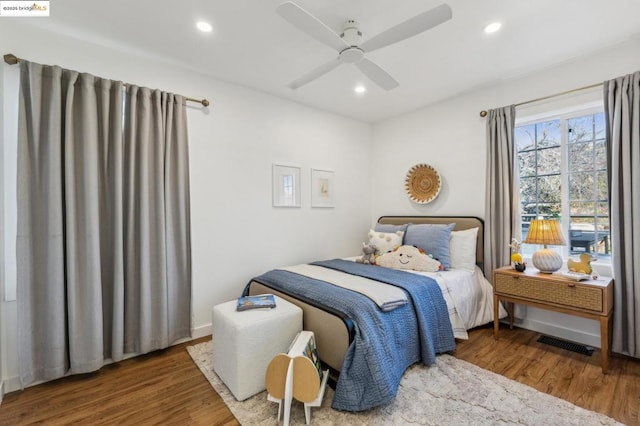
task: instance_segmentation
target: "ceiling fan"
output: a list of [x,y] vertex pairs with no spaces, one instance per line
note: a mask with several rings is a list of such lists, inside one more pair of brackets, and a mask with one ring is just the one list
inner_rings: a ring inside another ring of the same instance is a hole
[[299,6],[289,0],[277,7],[276,13],[289,22],[317,40],[337,50],[338,57],[312,70],[288,85],[291,89],[296,89],[318,78],[344,63],[349,63],[353,64],[374,83],[386,90],[394,89],[400,84],[383,69],[365,56],[369,52],[388,46],[428,30],[452,18],[452,10],[447,4],[443,4],[407,20],[361,43],[362,34],[359,30],[355,21],[349,19],[344,26],[343,33],[339,35],[321,21]]

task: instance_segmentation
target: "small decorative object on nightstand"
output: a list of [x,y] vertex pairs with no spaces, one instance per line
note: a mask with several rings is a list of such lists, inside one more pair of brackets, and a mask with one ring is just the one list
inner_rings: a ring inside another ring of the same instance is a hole
[[510,247],[512,251],[511,257],[511,261],[513,266],[517,271],[522,272],[526,269],[526,265],[520,252],[521,242],[514,238],[512,238],[511,242]]
[[533,254],[532,259],[533,264],[541,273],[551,273],[561,268],[563,261],[560,254],[552,250],[547,248],[547,245],[567,245],[562,233],[560,223],[555,220],[549,220],[539,219],[531,221],[527,237],[523,242],[529,244],[540,244],[545,245],[543,249],[539,250]]
[[508,303],[510,326],[513,327],[513,307],[515,303],[600,321],[601,345],[601,365],[603,374],[607,372],[613,309],[613,278],[601,276],[597,279],[583,279],[577,280],[573,277],[560,274],[543,274],[530,269],[523,273],[516,272],[508,266],[493,271],[494,312],[494,337],[498,339],[499,325],[499,300],[504,301]]
[[592,268],[590,264],[591,260],[591,256],[587,253],[580,254],[580,261],[577,261],[570,259],[567,262],[567,267],[569,271],[581,273],[586,274],[592,274]]

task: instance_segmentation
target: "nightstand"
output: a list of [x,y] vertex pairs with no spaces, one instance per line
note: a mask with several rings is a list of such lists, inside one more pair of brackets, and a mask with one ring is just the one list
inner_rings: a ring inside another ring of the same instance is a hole
[[529,268],[524,272],[519,272],[509,267],[503,267],[493,271],[494,309],[494,337],[498,339],[499,325],[499,300],[508,302],[509,322],[513,328],[513,307],[515,303],[600,321],[602,373],[606,373],[608,368],[608,356],[610,351],[613,304],[613,280],[609,277],[600,277],[596,280],[590,280],[576,281],[550,274],[543,274],[533,268]]

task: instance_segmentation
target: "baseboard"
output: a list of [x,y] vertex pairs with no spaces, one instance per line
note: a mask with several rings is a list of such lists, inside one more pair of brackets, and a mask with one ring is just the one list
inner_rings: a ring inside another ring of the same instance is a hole
[[208,336],[211,336],[212,332],[212,324],[208,324],[192,329],[192,339],[195,339]]
[[16,377],[5,378],[4,382],[2,384],[4,389],[3,394],[5,393],[7,394],[21,389],[21,386],[19,376],[14,376]]
[[3,400],[4,394],[4,381],[0,381],[0,405],[1,405]]
[[514,324],[522,328],[564,339],[573,342],[598,348],[601,347],[600,335],[597,335],[578,330],[562,327],[556,324],[547,323],[535,320],[516,318],[514,320]]

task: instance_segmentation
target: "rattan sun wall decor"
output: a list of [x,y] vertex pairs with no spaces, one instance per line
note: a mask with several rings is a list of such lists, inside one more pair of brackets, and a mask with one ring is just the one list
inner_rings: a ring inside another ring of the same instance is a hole
[[441,179],[439,173],[431,166],[427,164],[417,164],[408,171],[405,181],[405,189],[410,199],[414,202],[421,204],[426,204],[434,200],[439,194],[441,187]]

